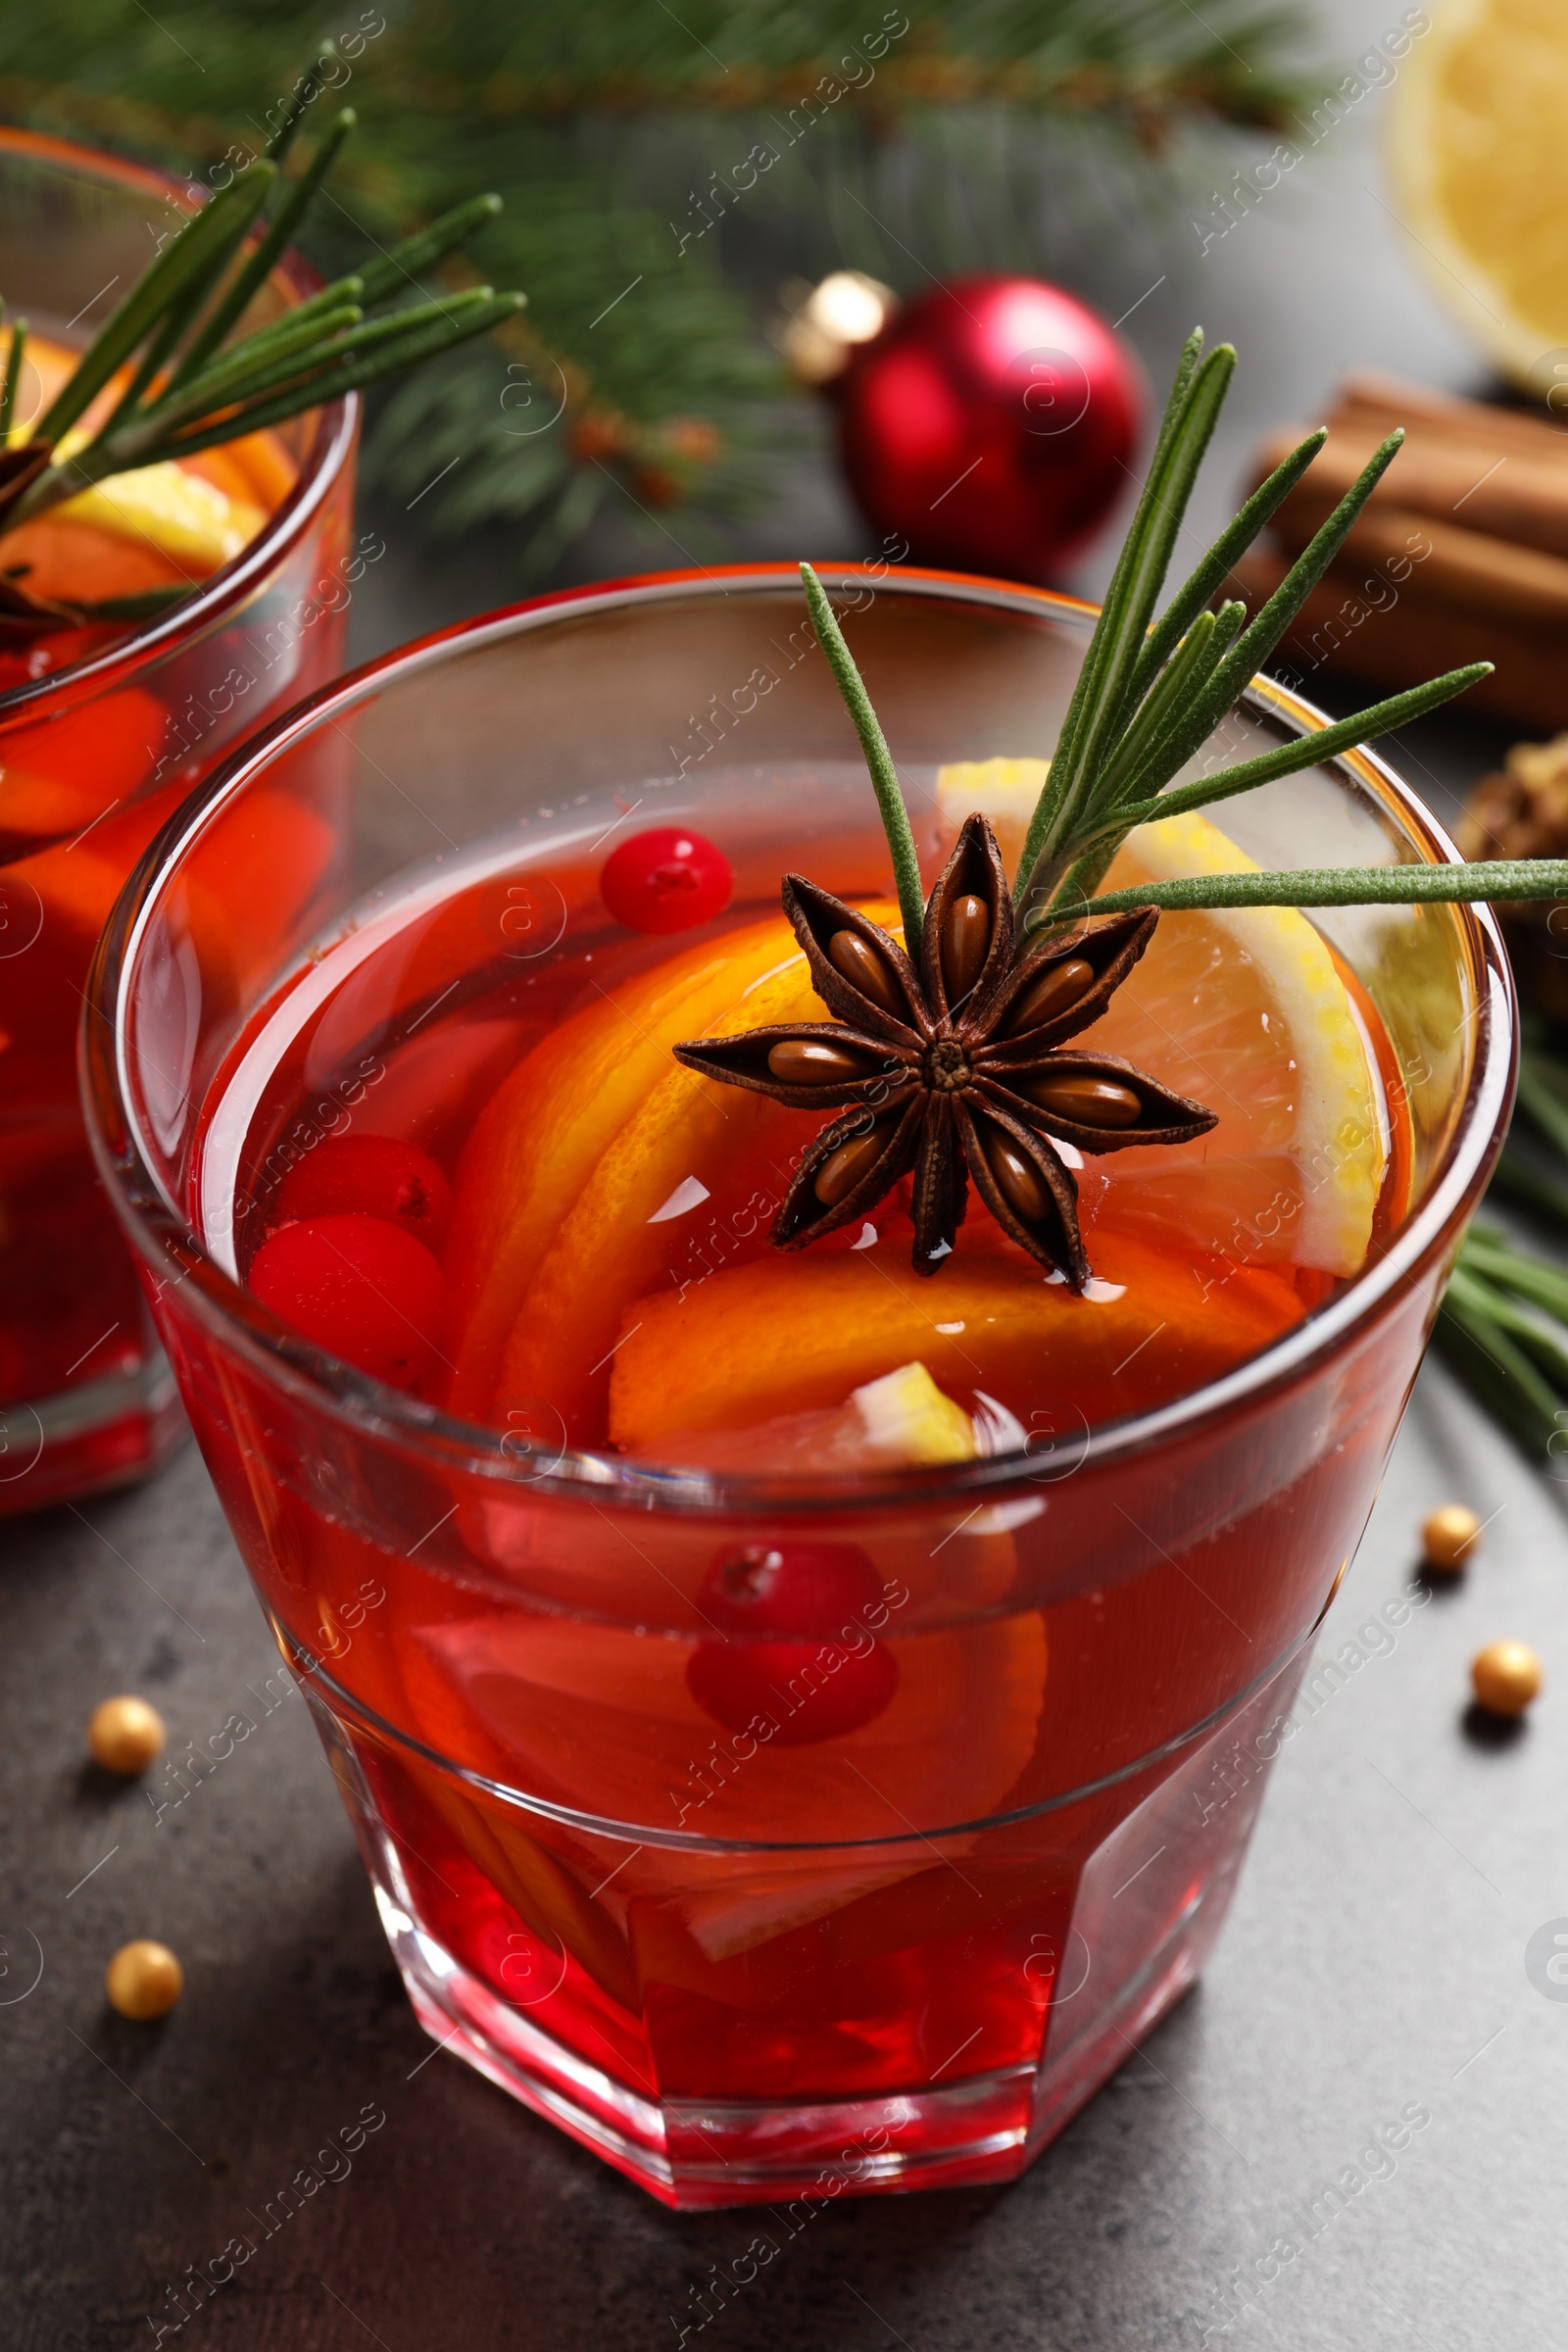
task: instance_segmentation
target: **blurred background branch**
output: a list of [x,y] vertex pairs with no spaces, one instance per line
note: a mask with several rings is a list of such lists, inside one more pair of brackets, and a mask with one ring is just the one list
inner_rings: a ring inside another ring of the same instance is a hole
[[800,434],[773,344],[783,284],[854,267],[905,293],[970,269],[1041,271],[1212,172],[1219,143],[1286,123],[1312,95],[1298,9],[1251,0],[1208,0],[1201,16],[1179,0],[965,0],[935,6],[818,0],[764,7],[720,0],[594,0],[580,8],[513,12],[466,0],[323,8],[318,0],[165,0],[156,18],[122,0],[57,0],[48,9],[10,12],[0,42],[0,110],[8,119],[191,172],[216,186],[257,149],[303,69],[313,70],[329,104],[354,104],[364,128],[307,244],[314,261],[335,273],[482,186],[501,191],[507,210],[474,245],[477,270],[529,293],[525,315],[378,401],[368,447],[368,476],[440,537],[499,524],[514,538],[522,573],[538,576],[586,531],[606,498],[624,493],[651,539],[662,512],[683,507],[682,545],[712,548],[726,516],[769,498],[778,453]]

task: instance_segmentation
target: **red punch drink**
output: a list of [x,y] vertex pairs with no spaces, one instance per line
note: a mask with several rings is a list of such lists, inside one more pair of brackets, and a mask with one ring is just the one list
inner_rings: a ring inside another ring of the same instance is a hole
[[[253,748],[119,909],[95,972],[86,1083],[103,1152],[201,1444],[282,1647],[309,1693],[415,2005],[431,2033],[669,2202],[685,2206],[1011,2178],[1195,1978],[1223,1918],[1309,1641],[1363,1527],[1453,1245],[1489,1164],[1507,1090],[1507,998],[1488,922],[1436,906],[1312,922],[1291,909],[1169,915],[1112,972],[1108,925],[1075,932],[1031,1002],[987,1015],[964,1050],[1052,1103],[1069,1208],[1052,1207],[975,1110],[983,1168],[933,1242],[929,1155],[862,1201],[861,1130],[824,1155],[791,1087],[862,1084],[813,951],[778,909],[781,875],[809,873],[835,966],[901,934],[884,843],[823,665],[795,649],[793,577],[761,570],[564,597],[394,657]],[[926,889],[987,816],[1008,862],[1082,651],[1085,623],[1053,597],[911,573],[865,600],[856,629],[910,799]],[[1348,853],[1441,858],[1442,840],[1396,783],[1361,755],[1229,831],[1192,815],[1133,835],[1105,888],[1317,855],[1330,813]],[[222,916],[258,895],[245,813],[266,793],[285,828],[340,808],[342,849],[307,906],[280,897],[236,954]],[[896,1039],[864,1102],[869,1135],[953,1085],[954,1054],[897,1065]],[[1226,727],[1259,745],[1315,722],[1285,695],[1257,688]],[[963,866],[947,983],[998,906]],[[690,734],[721,679],[728,724]]]
[[[340,668],[350,576],[365,566],[350,539],[355,415],[352,402],[190,458],[113,479],[5,534],[4,565],[34,597],[54,603],[155,602],[159,591],[192,591],[167,612],[38,631],[0,617],[0,1512],[21,1510],[137,1475],[162,1456],[179,1427],[176,1398],[81,1128],[74,1047],[91,947],[136,858],[188,791],[246,731]],[[64,323],[118,278],[133,277],[172,217],[170,185],[155,174],[24,132],[0,133],[0,279],[11,310],[32,318],[18,389],[13,435],[23,437],[68,376],[101,311],[67,337]],[[267,296],[279,310],[300,291],[281,270]],[[88,414],[89,424],[117,395],[117,381]]]

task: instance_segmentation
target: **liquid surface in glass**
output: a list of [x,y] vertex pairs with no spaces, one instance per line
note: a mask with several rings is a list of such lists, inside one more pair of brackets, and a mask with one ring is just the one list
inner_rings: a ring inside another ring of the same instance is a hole
[[[1040,1443],[1065,1398],[1083,1427],[1148,1409],[1212,1381],[1320,1306],[1388,1241],[1408,1188],[1408,1131],[1390,1109],[1392,1055],[1376,1012],[1350,973],[1297,912],[1169,916],[1102,1017],[1076,1044],[1122,1056],[1218,1114],[1197,1142],[1084,1157],[1066,1144],[1093,1278],[1081,1297],[1006,1236],[972,1186],[956,1248],[933,1275],[913,1272],[909,1179],[864,1216],[801,1251],[780,1252],[767,1237],[804,1149],[827,1121],[685,1071],[669,1053],[675,1041],[826,1015],[785,918],[762,899],[669,938],[639,935],[609,916],[588,864],[554,866],[427,876],[369,906],[250,1033],[209,1116],[196,1219],[243,1280],[269,1238],[318,1209],[385,1216],[373,1185],[358,1198],[342,1139],[392,1138],[436,1161],[453,1198],[432,1240],[443,1267],[439,1291],[375,1271],[423,1341],[394,1377],[431,1402],[547,1448],[598,1448],[710,1469],[849,1472],[962,1454]],[[898,931],[871,857],[856,903]],[[345,1175],[321,1194],[303,1166],[316,1152]],[[325,1346],[329,1327],[289,1315],[287,1278],[268,1300]],[[1148,872],[1135,838],[1110,883]]]

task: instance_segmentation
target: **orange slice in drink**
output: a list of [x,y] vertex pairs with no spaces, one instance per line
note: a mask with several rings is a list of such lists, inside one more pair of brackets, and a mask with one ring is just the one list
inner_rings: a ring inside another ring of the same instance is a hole
[[[712,1086],[672,1061],[676,1041],[821,1014],[803,955],[783,918],[777,915],[695,947],[653,971],[625,983],[556,1030],[513,1074],[479,1119],[460,1166],[448,1268],[459,1343],[452,1409],[483,1416],[498,1395],[546,1397],[570,1425],[581,1408],[592,1369],[615,1341],[621,1301],[655,1274],[664,1239],[657,1214],[679,1185],[734,1152],[765,1108],[765,1099]],[[866,908],[874,920],[897,923],[897,908],[878,903]]]
[[[1095,1244],[1096,1278],[1083,1298],[1051,1281],[1020,1251],[986,1249],[976,1228],[934,1278],[922,1279],[888,1249],[770,1257],[716,1275],[679,1297],[673,1290],[634,1300],[613,1359],[610,1400],[611,1441],[630,1452],[680,1461],[684,1439],[705,1462],[704,1436],[842,1403],[851,1392],[917,1358],[947,1396],[990,1389],[1052,1413],[1064,1396],[1093,1424],[1200,1387],[1290,1327],[1302,1310],[1295,1289],[1276,1274],[1243,1269],[1202,1302],[1195,1285],[1191,1256],[1126,1234],[1102,1234]],[[864,1469],[885,1468],[868,1450]]]
[[643,1847],[616,1876],[613,1908],[634,1897],[673,1900],[686,1932],[709,1960],[728,1959],[932,1866],[933,1849],[911,1833],[972,1822],[996,1810],[1032,1757],[1048,1674],[1045,1624],[1035,1610],[965,1626],[915,1630],[891,1642],[900,1675],[892,1700],[872,1723],[820,1744],[785,1746],[724,1732],[694,1700],[685,1676],[695,1641],[607,1624],[515,1612],[421,1631],[403,1675],[422,1731],[434,1742],[454,1707],[493,1741],[495,1777],[583,1814],[712,1838],[797,1846],[869,1844],[869,1852],[720,1858],[724,1867],[707,1869],[693,1853]]

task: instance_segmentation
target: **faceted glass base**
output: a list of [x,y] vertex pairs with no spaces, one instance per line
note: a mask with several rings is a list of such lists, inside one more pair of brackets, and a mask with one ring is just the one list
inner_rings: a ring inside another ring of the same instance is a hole
[[[456,1953],[437,1890],[466,1886],[462,1849],[438,1842],[440,1822],[400,1800],[387,1746],[324,1701],[319,1674],[301,1678],[369,1870],[381,1918],[416,2015],[433,2039],[673,2207],[685,2209],[1002,2182],[1017,2177],[1127,2057],[1139,2039],[1197,1979],[1226,1914],[1307,1647],[1305,1643],[1238,1709],[1146,1777],[1077,1853],[1066,1924],[1032,1936],[1015,1973],[1014,2007],[1035,2020],[1026,2058],[962,2076],[951,2060],[871,2090],[848,2087],[838,2096],[808,2081],[799,2099],[723,2096],[721,2064],[711,2063],[716,2096],[661,2085],[666,2068],[690,2067],[686,2050],[661,2044],[659,1985],[644,1984],[645,2016],[613,2017],[563,1946],[529,1931],[510,1908],[501,1968],[478,1973],[490,1948],[472,1895],[451,1916],[475,1930],[471,1955]],[[977,1938],[966,1978],[982,2020],[986,1951]]]
[[0,1405],[0,1518],[134,1483],[161,1467],[189,1433],[172,1374],[161,1349],[149,1340],[142,1357],[103,1378],[40,1397]]
[[1041,2064],[911,2092],[825,2103],[655,2101],[637,2096],[482,1984],[377,1886],[378,1908],[416,2016],[435,2041],[675,2209],[686,2210],[862,2194],[1007,2182],[1019,2176],[1129,2055],[1133,2045],[1195,1982],[1223,1916],[1202,1899],[1085,2035]]

